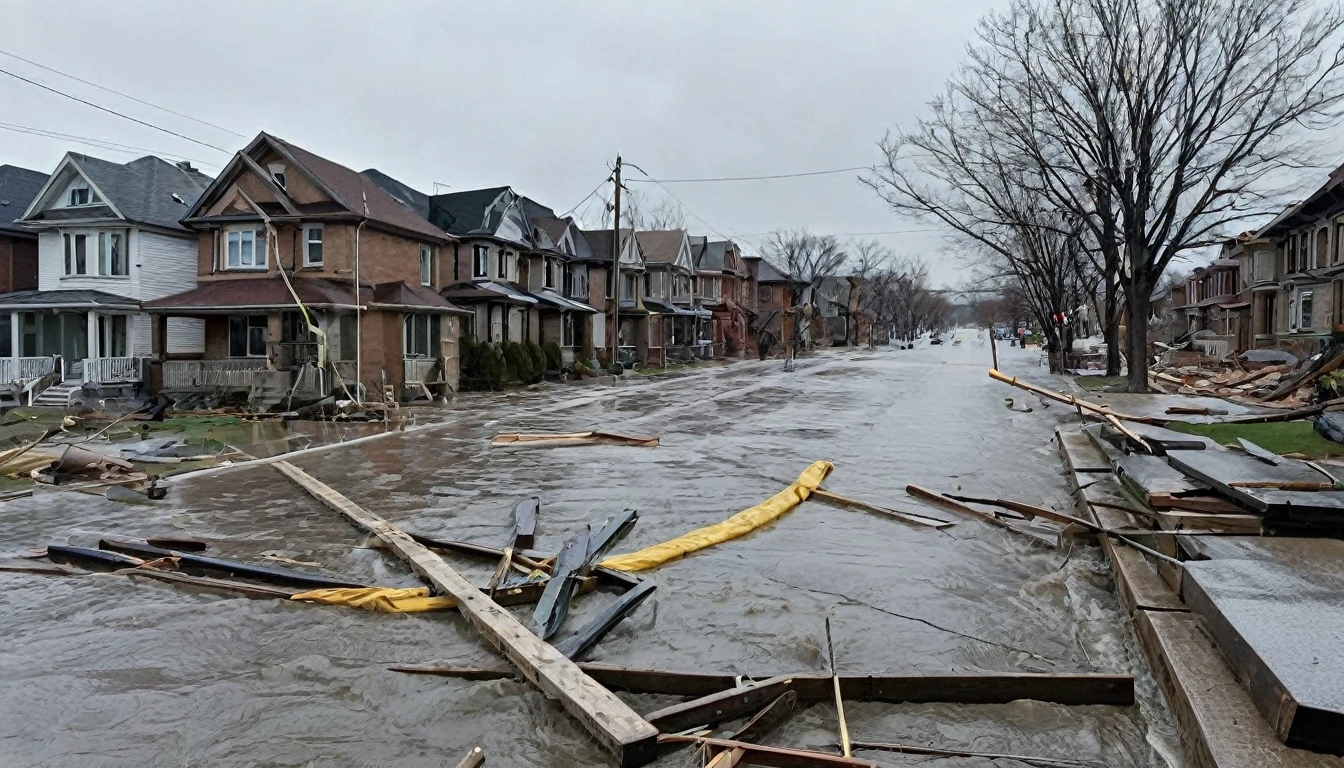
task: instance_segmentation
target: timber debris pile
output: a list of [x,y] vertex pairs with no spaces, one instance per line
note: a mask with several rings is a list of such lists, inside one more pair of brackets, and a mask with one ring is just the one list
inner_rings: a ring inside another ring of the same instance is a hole
[[[215,556],[216,542],[186,538],[144,538],[106,534],[90,542],[51,543],[32,555],[57,565],[18,563],[0,567],[68,577],[99,572],[132,579],[165,582],[180,588],[230,592],[246,597],[387,613],[457,610],[508,663],[475,668],[438,664],[391,666],[396,673],[427,674],[469,681],[514,678],[538,687],[575,717],[621,766],[642,766],[673,750],[693,748],[707,765],[877,766],[873,761],[854,756],[855,751],[1011,759],[1038,765],[1091,768],[1097,764],[1064,756],[1003,755],[936,745],[853,737],[845,717],[846,702],[1006,703],[1024,698],[1066,705],[1134,705],[1134,681],[1131,675],[1102,673],[858,674],[839,672],[829,617],[824,622],[826,669],[678,670],[636,668],[584,662],[584,656],[656,594],[657,584],[645,574],[696,552],[752,534],[811,499],[919,528],[941,530],[957,523],[943,516],[850,498],[821,486],[835,467],[817,460],[777,494],[721,521],[632,552],[611,554],[639,521],[638,511],[627,509],[600,516],[570,531],[556,552],[536,550],[536,537],[545,520],[541,494],[519,499],[508,512],[508,536],[492,544],[451,540],[408,531],[369,511],[288,461],[275,459],[272,466],[317,500],[378,540],[380,547],[402,559],[427,585],[413,588],[373,585],[326,571],[321,565],[261,551],[244,560]],[[1097,527],[1070,515],[1016,501],[955,496],[912,485],[907,488],[911,501],[1005,527],[1052,549],[1068,530],[1085,533]],[[835,706],[838,742],[803,749],[768,745],[771,733],[800,709],[815,704]],[[653,448],[658,438],[597,431],[588,433],[515,436],[504,443],[576,445],[596,443]],[[640,714],[612,691],[680,696],[681,702]],[[465,559],[494,565],[485,583],[473,583],[452,563]],[[602,608],[577,627],[568,614],[576,600],[601,601]],[[459,765],[478,766],[489,761],[484,748],[472,745]]]

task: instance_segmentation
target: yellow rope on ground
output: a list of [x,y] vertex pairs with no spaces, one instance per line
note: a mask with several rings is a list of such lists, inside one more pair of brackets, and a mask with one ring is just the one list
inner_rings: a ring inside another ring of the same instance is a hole
[[600,563],[601,567],[620,571],[635,572],[648,570],[685,555],[744,535],[772,522],[808,498],[821,484],[834,467],[829,461],[817,461],[804,471],[795,482],[779,493],[762,503],[742,511],[721,522],[692,531],[676,538],[639,551],[610,558]]
[[392,588],[364,587],[354,588],[321,589],[292,595],[290,600],[345,606],[367,611],[386,613],[415,613],[456,608],[456,602],[451,597],[430,597],[428,587],[408,588]]

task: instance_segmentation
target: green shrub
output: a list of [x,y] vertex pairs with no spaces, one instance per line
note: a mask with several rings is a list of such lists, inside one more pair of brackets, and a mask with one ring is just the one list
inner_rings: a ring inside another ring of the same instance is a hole
[[499,348],[484,342],[477,341],[470,337],[464,337],[461,342],[460,373],[460,388],[464,391],[497,391],[503,388],[506,364]]
[[546,369],[549,371],[559,371],[563,365],[563,361],[561,350],[558,344],[554,342],[546,342],[542,347],[546,360]]
[[531,359],[532,364],[531,369],[535,379],[540,379],[543,374],[548,370],[548,362],[546,354],[537,342],[529,340],[526,343],[525,347]]
[[520,344],[510,341],[506,341],[501,344],[502,353],[506,363],[506,379],[511,382],[521,382],[525,383],[530,380],[531,370],[530,359],[523,350]]

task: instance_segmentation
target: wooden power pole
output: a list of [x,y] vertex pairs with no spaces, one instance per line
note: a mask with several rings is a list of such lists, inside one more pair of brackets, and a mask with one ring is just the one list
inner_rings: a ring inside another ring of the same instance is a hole
[[621,250],[620,224],[621,220],[621,181],[622,159],[617,155],[613,176],[614,186],[614,205],[611,278],[612,292],[612,310],[611,353],[608,367],[614,368],[618,360],[619,348],[619,334],[620,268],[619,262]]

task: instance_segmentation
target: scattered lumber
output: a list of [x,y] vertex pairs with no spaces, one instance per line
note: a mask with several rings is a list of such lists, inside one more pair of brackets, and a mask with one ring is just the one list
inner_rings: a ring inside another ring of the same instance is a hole
[[1260,399],[1264,402],[1270,402],[1283,399],[1297,390],[1311,385],[1318,379],[1344,365],[1344,351],[1336,343],[1325,351],[1334,353],[1327,357],[1324,353],[1314,364],[1310,363],[1304,366],[1296,375],[1290,376],[1280,382],[1278,387]]
[[132,568],[144,565],[145,561],[139,558],[92,548],[62,545],[48,545],[46,548],[48,557],[56,562],[122,568]]
[[1228,414],[1227,410],[1216,409],[1203,406],[1189,406],[1175,405],[1167,408],[1165,413],[1169,415],[1189,415],[1212,416],[1223,416]]
[[1146,440],[1132,430],[1123,425],[1114,414],[1107,413],[1103,415],[1103,419],[1119,432],[1136,447],[1149,454],[1154,454],[1153,446]]
[[1260,415],[1251,415],[1219,420],[1215,423],[1226,424],[1253,424],[1272,423],[1305,419],[1316,415],[1332,407],[1344,405],[1344,398],[1339,398],[1305,407],[1280,411],[1275,413]]
[[997,526],[1028,537],[1036,542],[1052,548],[1057,548],[1056,542],[1032,532],[1015,527],[992,513],[982,511],[948,498],[931,490],[910,483],[905,490],[911,495],[943,506],[950,509],[969,514]]
[[[417,534],[407,533],[411,538],[426,547],[494,560],[502,557],[503,550],[485,545],[473,543],[438,539]],[[629,588],[639,584],[639,579],[631,575],[598,566],[591,569],[592,574],[604,583],[612,584]],[[550,566],[516,550],[513,560],[523,568],[548,574],[553,570]]]
[[625,536],[638,520],[638,513],[634,510],[627,509],[620,514],[607,518],[595,533],[589,535],[587,557],[582,569],[585,573],[590,569],[593,562],[602,557],[619,541]]
[[1043,397],[1063,403],[1089,413],[1104,420],[1108,416],[1139,423],[1159,424],[1162,420],[1146,417],[1140,417],[1118,414],[1103,406],[1099,406],[1073,396],[1056,392],[1024,382],[995,370],[989,370],[989,376],[998,381],[1027,390]]
[[[990,498],[969,496],[944,492],[943,496],[952,500],[970,504],[979,504],[989,506],[999,506],[1005,509],[1009,508],[999,504],[999,500]],[[1025,513],[1018,512],[1010,517],[1013,519],[1032,520],[1035,516],[1034,512],[1029,511]],[[1009,516],[1005,513],[995,512],[994,514],[1005,517]]]
[[[1131,706],[1134,702],[1134,683],[1132,675],[1088,673],[987,673],[979,674],[927,675],[839,675],[842,694],[847,700],[859,702],[912,703],[1000,704],[1022,699],[1069,705],[1102,705]],[[642,694],[709,696],[739,687],[739,681],[789,679],[800,703],[832,702],[833,698],[831,675],[808,673],[789,675],[738,675],[719,673],[662,671],[596,663],[580,663],[578,668],[607,688]],[[497,679],[510,676],[508,669],[449,666],[392,666],[391,671],[472,679]]]
[[729,736],[730,740],[744,741],[755,743],[765,738],[772,731],[790,717],[797,710],[797,693],[791,690],[780,695]]
[[794,680],[787,675],[753,683],[746,683],[739,687],[733,687],[687,702],[677,704],[646,714],[644,719],[663,732],[678,732],[697,727],[712,727],[720,723],[740,718],[754,712],[790,690]]
[[160,548],[193,553],[205,551],[208,547],[206,543],[198,540],[172,537],[152,537],[145,540],[147,544]]
[[114,571],[114,575],[124,575],[134,578],[142,577],[160,581],[231,592],[252,598],[291,599],[294,594],[301,594],[293,589],[254,584],[232,580],[195,576],[178,572],[146,567],[138,567]]
[[1104,768],[1104,764],[1099,762],[982,752],[942,749],[895,743],[871,742],[854,742],[854,747],[865,750],[886,751],[908,754],[948,757],[977,757],[992,760],[1004,759],[1051,768]]
[[816,768],[826,766],[845,766],[869,768],[879,768],[877,764],[871,761],[833,755],[821,752],[764,746],[748,743],[692,735],[666,734],[658,737],[658,744],[688,744],[701,746],[716,755],[727,750],[740,751],[739,765],[775,766],[779,768]]
[[952,526],[956,523],[936,518],[892,509],[849,498],[822,488],[818,488],[812,492],[811,497],[838,507],[858,509],[893,518],[917,525],[940,529]]
[[147,543],[120,539],[103,539],[98,542],[99,549],[122,553],[145,559],[173,558],[180,569],[223,573],[286,586],[306,587],[315,589],[360,587],[367,586],[356,582],[308,574],[278,566],[263,566],[181,552],[152,546]]
[[482,748],[478,746],[470,750],[464,758],[457,764],[456,768],[479,768],[484,762],[484,752]]
[[1334,491],[1334,484],[1327,482],[1295,481],[1229,481],[1227,485],[1234,488],[1242,488],[1263,489],[1283,491],[1313,492]]
[[1235,504],[1221,497],[1198,495],[1180,495],[1168,493],[1153,493],[1148,495],[1147,501],[1152,508],[1158,510],[1183,510],[1216,514],[1244,514],[1244,510]]
[[637,609],[639,605],[655,591],[655,584],[642,580],[637,586],[627,591],[614,603],[606,608],[603,612],[581,628],[571,637],[555,645],[558,650],[569,659],[575,659],[594,646],[609,631]]
[[825,630],[828,655],[828,662],[831,680],[833,685],[834,701],[837,712],[842,752],[843,756],[852,757],[852,749],[850,741],[848,727],[843,705],[840,681],[836,672],[834,648],[831,633],[830,617],[825,618]]
[[641,718],[622,701],[583,672],[554,648],[531,633],[507,611],[481,592],[439,557],[395,526],[369,512],[288,462],[282,461],[273,465],[328,506],[377,536],[442,594],[450,596],[457,602],[461,614],[517,667],[522,675],[549,696],[558,700],[615,757],[622,768],[632,768],[652,762],[657,756],[657,730]]
[[659,438],[655,436],[635,435],[609,431],[591,431],[572,433],[497,433],[492,440],[492,445],[560,446],[573,445],[610,444],[644,447],[655,447],[659,445]]

